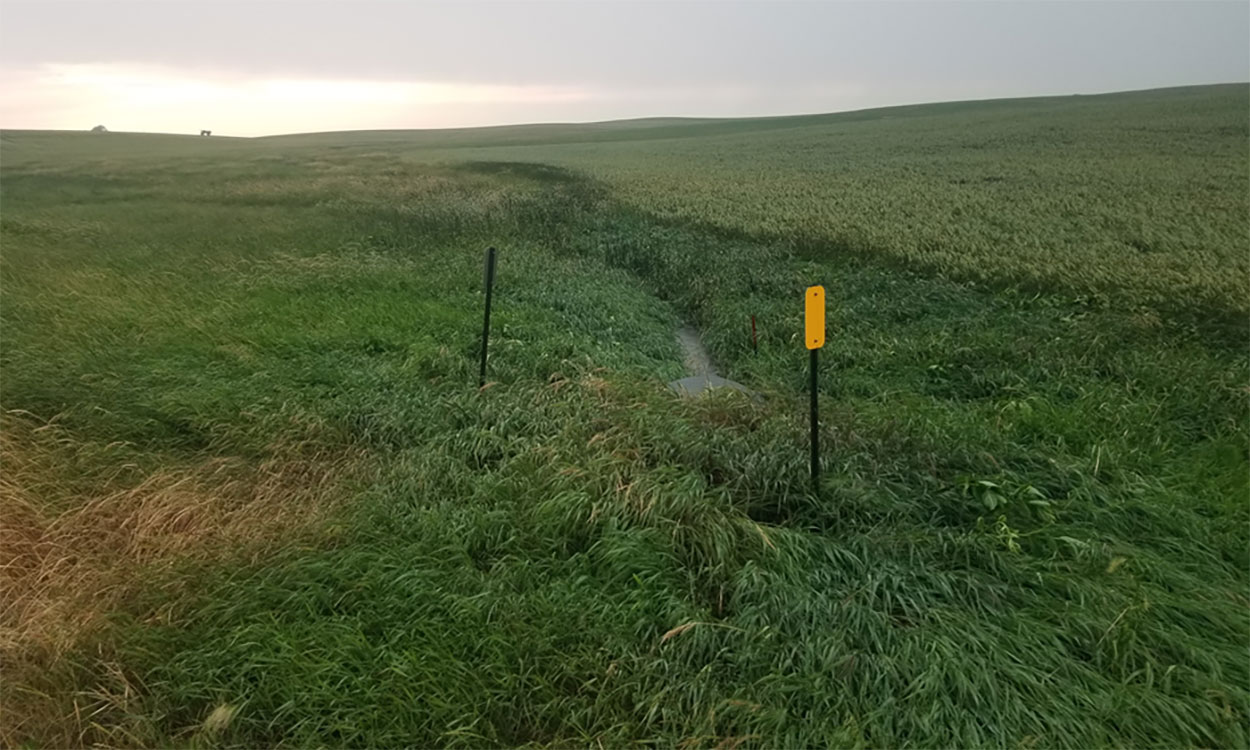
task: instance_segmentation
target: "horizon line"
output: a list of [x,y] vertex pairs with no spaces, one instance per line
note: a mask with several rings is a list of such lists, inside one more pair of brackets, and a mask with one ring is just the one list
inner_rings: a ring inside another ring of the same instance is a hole
[[[258,135],[212,135],[218,139],[249,140],[343,133],[400,133],[419,132],[428,133],[533,127],[588,126],[668,120],[690,122],[715,122],[777,120],[832,115],[844,115],[947,104],[965,104],[1093,97],[1225,86],[1250,86],[1250,79],[1237,81],[1225,81],[1102,91],[1087,93],[1076,92],[964,99],[915,101],[863,108],[739,116],[707,115],[649,115],[601,120],[530,121],[440,127],[386,127],[315,131],[299,131]],[[27,128],[0,126],[0,132],[65,133],[91,133],[94,126],[82,129]],[[124,135],[147,135],[180,136],[200,138],[205,136],[191,132],[109,130],[106,132]]]

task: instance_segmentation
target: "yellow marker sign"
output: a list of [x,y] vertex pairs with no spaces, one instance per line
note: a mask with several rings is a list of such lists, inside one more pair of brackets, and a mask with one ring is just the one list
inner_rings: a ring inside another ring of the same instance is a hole
[[807,349],[812,350],[821,348],[825,342],[826,326],[825,303],[825,292],[822,286],[810,286],[805,293],[805,343]]

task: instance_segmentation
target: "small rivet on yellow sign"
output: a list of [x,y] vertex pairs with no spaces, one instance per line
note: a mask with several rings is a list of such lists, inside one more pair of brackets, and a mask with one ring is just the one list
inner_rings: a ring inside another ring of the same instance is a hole
[[810,350],[821,348],[825,342],[826,325],[825,304],[825,292],[822,286],[812,286],[807,288],[805,295],[805,340],[806,348]]

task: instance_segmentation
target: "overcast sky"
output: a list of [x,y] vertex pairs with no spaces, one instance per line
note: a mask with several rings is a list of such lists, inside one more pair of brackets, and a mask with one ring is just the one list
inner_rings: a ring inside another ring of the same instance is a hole
[[418,128],[527,122],[582,121],[649,116],[734,116],[836,111],[891,104],[994,97],[1086,93],[1250,79],[1250,2],[805,2],[455,2],[152,0],[148,2],[0,0],[0,127],[80,129],[103,123],[112,130],[214,133],[240,135],[369,128]]

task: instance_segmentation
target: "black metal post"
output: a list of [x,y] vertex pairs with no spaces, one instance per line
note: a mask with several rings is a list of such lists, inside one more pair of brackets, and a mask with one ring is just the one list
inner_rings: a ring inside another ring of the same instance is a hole
[[817,384],[818,362],[818,349],[810,349],[810,419],[811,441],[811,477],[814,491],[819,491],[819,473],[820,469],[819,456],[818,411],[818,388]]
[[496,251],[495,247],[489,247],[486,254],[484,275],[485,297],[485,307],[481,346],[479,388],[484,387],[486,380],[487,350],[489,332],[493,282],[495,277]]

